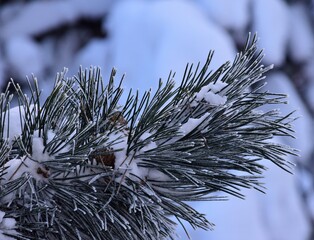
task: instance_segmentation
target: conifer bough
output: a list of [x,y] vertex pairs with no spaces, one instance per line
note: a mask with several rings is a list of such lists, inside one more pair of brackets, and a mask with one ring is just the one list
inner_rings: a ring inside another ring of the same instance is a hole
[[[165,83],[160,82],[156,92],[147,91],[143,94],[128,92],[126,101],[122,102],[122,80],[116,82],[114,69],[108,83],[104,85],[99,69],[81,70],[77,77],[65,78],[65,71],[57,75],[54,87],[48,98],[42,103],[36,78],[29,82],[30,96],[25,95],[17,83],[11,82],[16,91],[11,94],[8,89],[0,96],[0,178],[0,229],[1,239],[83,239],[176,239],[174,218],[180,222],[184,220],[196,228],[210,229],[212,225],[203,215],[188,205],[187,201],[217,200],[217,193],[222,192],[242,198],[241,188],[253,188],[263,191],[259,180],[265,168],[260,161],[266,159],[288,171],[292,164],[285,160],[287,155],[296,155],[295,149],[272,142],[274,136],[292,137],[291,114],[282,117],[276,110],[262,112],[263,105],[284,103],[286,95],[263,92],[257,83],[264,78],[264,73],[271,68],[261,65],[263,54],[257,51],[256,36],[248,39],[244,51],[238,54],[232,63],[227,62],[214,72],[208,70],[213,51],[203,67],[187,66],[180,86],[175,86],[172,74]],[[13,98],[17,98],[18,106],[11,109],[10,103]]]

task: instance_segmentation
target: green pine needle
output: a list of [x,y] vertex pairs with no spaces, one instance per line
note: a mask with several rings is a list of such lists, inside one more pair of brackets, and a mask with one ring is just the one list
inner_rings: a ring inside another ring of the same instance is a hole
[[[175,224],[171,219],[172,215],[181,223],[183,219],[196,228],[211,229],[213,225],[204,216],[188,205],[187,201],[219,200],[216,194],[220,192],[242,198],[241,188],[253,188],[263,191],[260,179],[265,168],[260,161],[265,159],[290,172],[292,164],[286,160],[287,156],[296,154],[296,150],[271,141],[276,136],[293,137],[292,115],[283,116],[277,111],[261,111],[264,105],[284,103],[286,95],[264,92],[257,85],[271,67],[264,67],[261,63],[263,55],[256,50],[257,37],[248,38],[244,51],[238,54],[232,63],[226,63],[213,73],[208,70],[213,54],[212,51],[203,67],[187,66],[180,86],[176,86],[173,73],[164,84],[160,81],[156,92],[146,91],[141,98],[139,93],[129,92],[125,102],[121,101],[123,79],[116,81],[114,69],[106,87],[98,68],[80,70],[77,77],[65,78],[66,70],[57,75],[54,87],[49,97],[42,103],[40,99],[41,92],[36,78],[29,82],[30,96],[26,96],[18,84],[12,81],[16,92],[10,95],[8,88],[0,97],[0,178],[0,210],[17,221],[16,238],[21,239],[154,239],[176,239]],[[10,138],[10,101],[17,98],[21,130],[19,135]],[[12,167],[15,162],[21,163],[17,168]]]

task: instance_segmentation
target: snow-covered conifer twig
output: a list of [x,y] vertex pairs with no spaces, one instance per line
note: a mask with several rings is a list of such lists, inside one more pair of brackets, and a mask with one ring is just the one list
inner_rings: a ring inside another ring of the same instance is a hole
[[121,102],[122,80],[116,82],[114,69],[108,83],[104,85],[99,69],[81,70],[75,78],[65,78],[66,70],[57,75],[54,87],[49,97],[42,103],[40,99],[40,90],[36,79],[30,82],[31,96],[26,96],[16,83],[12,82],[15,88],[19,106],[10,109],[11,96],[7,90],[0,98],[0,125],[1,143],[0,174],[1,178],[0,209],[8,218],[16,220],[15,232],[4,233],[22,239],[175,239],[175,224],[170,217],[186,221],[196,228],[210,229],[212,225],[203,215],[188,205],[185,201],[215,200],[217,192],[222,192],[243,198],[240,188],[255,188],[262,191],[259,180],[265,168],[259,161],[266,159],[288,171],[291,164],[285,160],[285,155],[296,154],[294,149],[272,142],[274,136],[292,137],[291,115],[283,116],[277,111],[260,111],[263,105],[284,103],[285,95],[261,92],[259,87],[253,88],[270,68],[261,65],[262,52],[257,52],[256,36],[248,39],[244,51],[238,54],[232,63],[226,63],[213,73],[208,70],[213,53],[211,51],[204,67],[187,66],[181,85],[176,87],[171,73],[165,83],[160,82],[156,92],[147,91],[143,94],[129,92],[125,103]]

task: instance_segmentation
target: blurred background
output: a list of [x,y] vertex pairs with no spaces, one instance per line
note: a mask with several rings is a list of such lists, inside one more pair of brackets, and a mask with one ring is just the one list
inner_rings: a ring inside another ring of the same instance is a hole
[[[69,68],[68,77],[77,74],[80,65],[87,69],[90,65],[101,66],[104,80],[107,81],[112,67],[117,68],[119,77],[126,73],[125,88],[144,90],[157,87],[158,78],[166,79],[171,69],[176,72],[176,81],[180,82],[186,63],[204,62],[210,49],[214,49],[215,53],[211,68],[215,69],[227,60],[232,61],[236,53],[242,49],[249,32],[258,33],[260,46],[265,52],[264,65],[276,64],[274,69],[267,74],[267,90],[289,94],[289,104],[279,107],[284,114],[296,109],[299,118],[295,124],[296,140],[277,140],[298,148],[301,156],[291,160],[297,164],[294,175],[290,175],[273,165],[265,163],[269,168],[263,180],[267,189],[267,195],[253,190],[243,190],[247,200],[241,200],[230,197],[230,201],[191,203],[197,210],[206,214],[209,220],[216,224],[215,231],[194,230],[187,226],[191,239],[200,240],[214,239],[219,240],[314,240],[314,126],[313,122],[314,110],[314,1],[308,0],[143,0],[104,0],[0,0],[0,86],[3,90],[11,77],[23,86],[27,85],[26,76],[34,75],[38,78],[44,97],[48,95],[54,82],[56,72],[60,72],[65,67]],[[187,238],[182,227],[177,228],[182,240]]]

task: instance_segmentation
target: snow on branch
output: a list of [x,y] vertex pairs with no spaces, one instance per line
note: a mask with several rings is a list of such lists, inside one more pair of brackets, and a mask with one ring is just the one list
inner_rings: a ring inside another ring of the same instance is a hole
[[[172,74],[165,83],[160,81],[156,92],[147,91],[142,95],[129,91],[126,102],[121,102],[123,80],[116,81],[114,69],[106,86],[97,67],[79,71],[77,76],[70,78],[65,77],[66,71],[58,74],[51,94],[44,102],[40,101],[40,91],[36,77],[29,82],[30,96],[25,95],[17,83],[11,82],[17,92],[11,94],[8,89],[0,97],[0,153],[0,209],[12,223],[13,233],[27,239],[175,239],[175,224],[170,217],[186,221],[196,228],[210,229],[212,225],[203,215],[188,205],[185,201],[216,200],[218,191],[242,198],[241,188],[254,188],[263,191],[259,181],[265,168],[259,161],[265,159],[290,172],[291,163],[285,160],[287,155],[296,155],[295,150],[272,141],[274,136],[294,137],[290,123],[293,119],[290,115],[282,117],[278,111],[260,111],[263,105],[284,103],[285,95],[261,92],[259,87],[254,88],[270,68],[261,66],[262,52],[257,52],[256,36],[248,40],[244,51],[238,54],[233,62],[225,64],[215,72],[209,72],[208,69],[213,53],[209,54],[206,64],[202,67],[187,66],[181,85],[176,87]],[[10,107],[11,98],[17,98],[19,105],[14,108]]]

